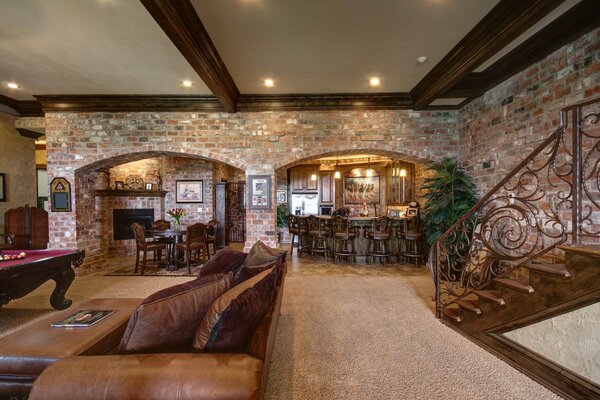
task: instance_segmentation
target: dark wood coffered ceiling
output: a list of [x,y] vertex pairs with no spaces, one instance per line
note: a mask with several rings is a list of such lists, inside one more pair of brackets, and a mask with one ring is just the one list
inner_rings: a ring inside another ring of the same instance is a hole
[[[110,94],[35,95],[38,101],[26,100],[19,101],[0,94],[0,103],[12,108],[24,116],[38,115],[50,111],[209,111],[320,110],[353,109],[362,110],[387,109],[456,109],[479,97],[487,90],[554,51],[584,33],[600,26],[600,0],[582,0],[502,57],[480,72],[475,70],[562,4],[563,0],[500,0],[414,87],[410,92],[378,93],[347,93],[253,94],[241,93],[190,0],[140,0],[145,8],[214,95],[118,95]],[[466,98],[460,105],[436,106],[431,104],[437,99],[450,99]]]

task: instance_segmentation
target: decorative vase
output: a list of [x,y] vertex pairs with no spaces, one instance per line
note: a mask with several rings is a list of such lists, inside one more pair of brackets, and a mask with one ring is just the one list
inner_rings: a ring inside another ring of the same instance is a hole
[[174,229],[175,231],[179,231],[181,227],[181,224],[179,219],[175,219],[174,224]]

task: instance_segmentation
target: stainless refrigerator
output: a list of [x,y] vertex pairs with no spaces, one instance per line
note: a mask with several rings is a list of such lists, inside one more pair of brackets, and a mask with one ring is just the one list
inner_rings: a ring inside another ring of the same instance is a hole
[[319,215],[319,198],[318,193],[302,194],[296,194],[292,194],[291,208],[291,212],[296,215]]

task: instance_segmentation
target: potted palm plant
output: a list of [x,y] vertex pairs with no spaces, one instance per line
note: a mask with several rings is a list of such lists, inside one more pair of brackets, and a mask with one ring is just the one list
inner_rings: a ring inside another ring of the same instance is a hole
[[278,242],[281,242],[282,234],[283,229],[288,226],[288,210],[287,203],[280,203],[277,207],[277,219],[278,235],[277,233],[278,238]]
[[474,186],[471,178],[454,158],[445,158],[440,161],[429,166],[428,170],[433,171],[433,175],[423,180],[423,189],[425,193],[421,198],[426,202],[420,214],[427,243],[431,245],[477,202]]

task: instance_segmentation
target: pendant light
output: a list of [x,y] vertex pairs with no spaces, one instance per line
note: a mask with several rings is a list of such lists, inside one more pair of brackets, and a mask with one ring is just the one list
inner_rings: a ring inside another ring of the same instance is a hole
[[370,165],[370,156],[368,159],[368,168],[366,172],[366,176],[369,177],[373,177],[373,172]]
[[341,172],[340,174],[338,163],[339,165],[339,158],[336,158],[336,166],[335,168],[334,179],[340,179],[341,177]]

